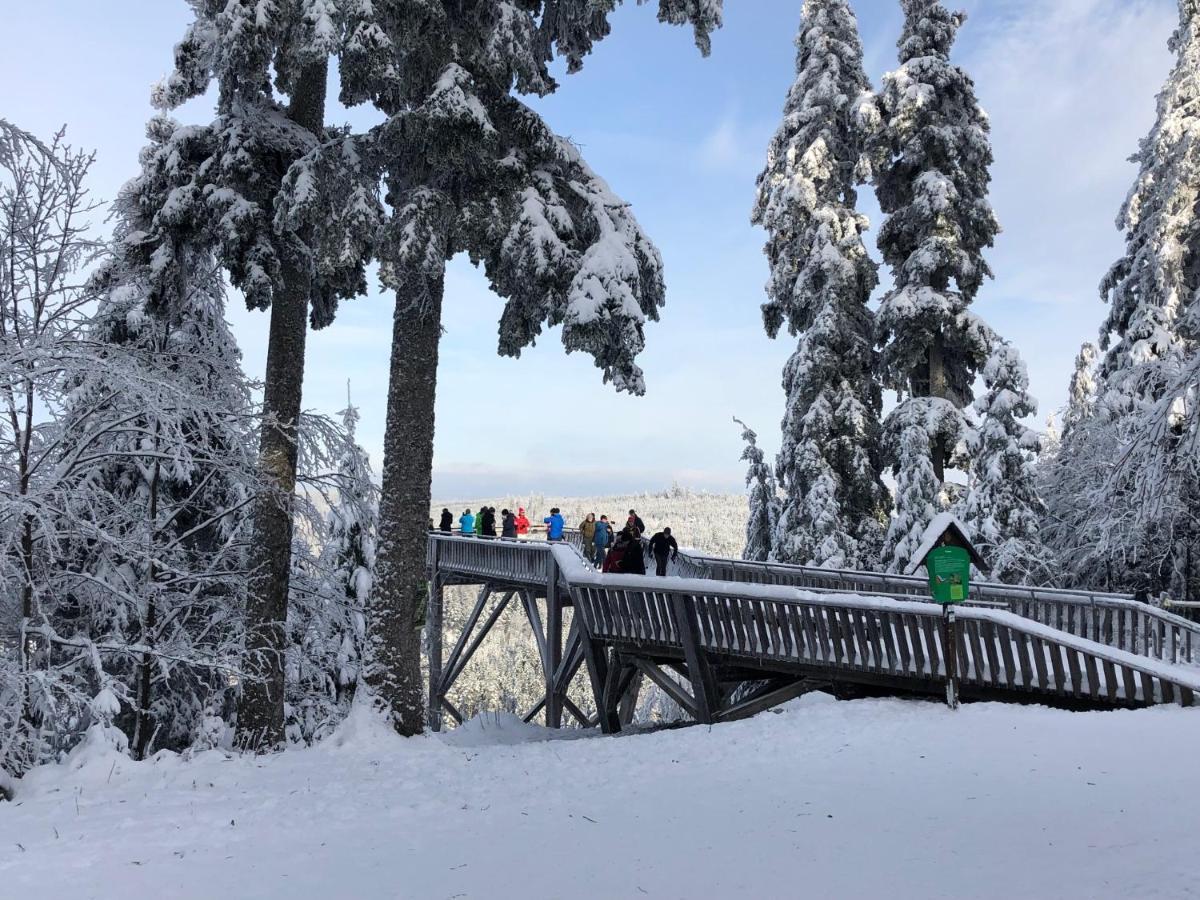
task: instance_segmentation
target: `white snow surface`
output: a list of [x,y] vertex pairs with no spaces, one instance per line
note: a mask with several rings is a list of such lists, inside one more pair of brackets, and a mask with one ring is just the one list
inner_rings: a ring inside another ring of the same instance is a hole
[[974,704],[953,712],[936,703],[894,700],[838,701],[810,694],[773,712],[739,723],[615,737],[563,732],[579,740],[548,740],[551,733],[504,716],[475,719],[456,732],[401,740],[364,710],[359,710],[321,746],[262,759],[207,751],[186,759],[165,753],[138,764],[95,743],[82,747],[68,764],[35,770],[20,783],[17,801],[0,807],[0,895],[15,897],[329,898],[1108,897],[1186,897],[1200,892],[1194,853],[1200,773],[1185,757],[1200,741],[1200,712],[1169,707],[1133,712],[1070,713],[1039,707]]

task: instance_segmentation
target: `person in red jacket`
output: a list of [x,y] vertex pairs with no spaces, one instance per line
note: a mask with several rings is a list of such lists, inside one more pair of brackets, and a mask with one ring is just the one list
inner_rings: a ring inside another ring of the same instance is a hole
[[516,531],[518,536],[528,535],[530,526],[530,522],[526,515],[524,508],[519,508],[516,518]]

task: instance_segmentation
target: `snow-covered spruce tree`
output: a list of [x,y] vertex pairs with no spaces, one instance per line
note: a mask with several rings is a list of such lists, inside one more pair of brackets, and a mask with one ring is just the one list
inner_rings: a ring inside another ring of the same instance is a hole
[[174,240],[213,249],[252,308],[271,310],[260,455],[262,476],[272,489],[261,495],[254,512],[255,573],[247,610],[247,678],[239,702],[238,732],[241,745],[269,750],[283,740],[283,644],[286,618],[305,339],[309,319],[316,328],[331,321],[339,298],[363,293],[368,238],[375,234],[379,211],[373,179],[363,168],[358,146],[347,132],[325,129],[324,112],[328,59],[342,45],[345,5],[334,0],[297,0],[285,4],[235,0],[192,0],[196,18],[175,51],[175,70],[154,95],[158,106],[170,109],[201,95],[214,83],[218,86],[217,118],[208,126],[180,129],[164,151],[146,163],[165,185],[152,234],[167,248]]
[[904,402],[885,420],[881,442],[888,450],[885,458],[893,467],[896,479],[895,514],[890,521],[884,542],[887,551],[888,571],[903,572],[919,547],[925,530],[936,515],[950,507],[953,499],[946,494],[946,486],[934,470],[932,459],[936,447],[955,447],[960,444],[964,429],[962,412],[949,401],[939,398],[925,398],[924,402]]
[[1046,584],[1055,572],[1040,536],[1039,525],[1044,508],[1038,489],[1033,456],[1041,450],[1041,436],[1019,421],[1036,413],[1037,403],[1028,393],[1029,380],[1025,364],[1011,344],[998,341],[982,371],[986,391],[974,404],[980,419],[966,441],[972,465],[968,492],[960,508],[959,516],[992,569],[992,578],[1011,583]]
[[[1200,5],[1194,0],[1179,0],[1180,23],[1169,43],[1178,60],[1158,98],[1156,122],[1133,158],[1140,165],[1138,176],[1119,214],[1116,225],[1125,233],[1125,251],[1103,279],[1099,290],[1111,307],[1101,330],[1100,346],[1107,351],[1102,363],[1098,415],[1107,420],[1107,435],[1091,428],[1089,434],[1102,440],[1114,438],[1126,448],[1111,479],[1115,494],[1112,509],[1095,511],[1106,518],[1122,517],[1126,543],[1113,554],[1122,560],[1115,581],[1127,589],[1189,591],[1197,578],[1196,558],[1200,545],[1193,500],[1199,492],[1193,444],[1186,439],[1188,411],[1195,402],[1196,382],[1187,376],[1200,339],[1200,322],[1188,314],[1200,283],[1200,105]],[[1103,468],[1108,460],[1087,449],[1082,457]]]
[[[576,0],[466,4],[411,0],[387,5],[356,4],[347,18],[348,43],[341,57],[342,99],[349,105],[371,101],[387,118],[371,135],[371,150],[383,172],[391,215],[377,249],[383,284],[396,293],[384,458],[376,584],[368,610],[367,679],[400,733],[413,734],[424,728],[424,699],[420,674],[420,635],[427,598],[424,563],[432,465],[434,410],[445,264],[460,251],[483,267],[494,291],[507,300],[500,321],[499,352],[516,357],[548,325],[560,325],[566,350],[589,352],[617,390],[642,393],[644,378],[634,359],[643,346],[644,320],[657,317],[663,291],[660,258],[626,206],[588,166],[572,143],[558,136],[513,94],[545,94],[556,88],[547,65],[557,52],[576,68],[592,43],[608,33],[607,16],[615,4]],[[700,43],[718,18],[719,0],[660,0],[660,18],[694,23]]]
[[[907,565],[906,555],[939,507],[952,435],[962,434],[965,424],[961,411],[972,399],[972,384],[990,349],[992,332],[968,309],[984,279],[991,274],[982,255],[1000,229],[987,198],[991,155],[986,114],[979,108],[970,76],[949,61],[951,46],[965,15],[947,11],[938,0],[901,0],[906,22],[899,43],[900,68],[884,76],[884,87],[874,103],[863,105],[862,118],[875,132],[871,157],[878,200],[887,216],[877,241],[885,261],[893,268],[894,286],[883,298],[877,316],[883,384],[906,397],[891,415],[886,431],[904,438],[891,459],[900,486],[896,506],[900,518],[892,522],[884,547],[884,561],[893,572]],[[932,428],[923,442],[913,431],[923,423]],[[912,528],[900,529],[901,520]]]
[[733,421],[742,427],[742,437],[746,445],[741,458],[749,464],[745,482],[749,490],[749,504],[743,560],[764,561],[774,558],[773,543],[778,532],[780,505],[775,481],[770,468],[766,463],[764,453],[757,445],[757,434],[743,422],[735,417]]
[[1067,405],[1063,413],[1061,442],[1067,441],[1071,433],[1082,423],[1090,418],[1094,412],[1098,389],[1096,366],[1098,351],[1095,345],[1085,341],[1074,361],[1074,369],[1069,383],[1068,400]]
[[365,610],[373,585],[379,491],[373,482],[367,454],[355,439],[359,410],[349,403],[342,412],[335,460],[327,482],[332,491],[323,491],[328,509],[320,521],[309,515],[299,525],[293,559],[287,659],[288,739],[309,742],[318,739],[343,718],[349,710],[361,673],[365,632]]
[[800,334],[799,346],[786,365],[782,382],[787,400],[776,471],[785,496],[773,545],[773,557],[786,562],[852,568],[876,565],[889,496],[881,481],[878,439],[881,391],[873,376],[874,322],[866,304],[877,281],[877,268],[861,242],[868,221],[856,211],[856,170],[862,154],[862,135],[854,115],[855,104],[868,90],[856,20],[847,0],[807,0],[797,38],[797,76],[785,103],[784,118],[769,147],[766,168],[758,177],[758,193],[752,221],[765,227],[770,237],[765,249],[772,270],[763,311],[767,333],[774,338],[786,320],[791,335]]

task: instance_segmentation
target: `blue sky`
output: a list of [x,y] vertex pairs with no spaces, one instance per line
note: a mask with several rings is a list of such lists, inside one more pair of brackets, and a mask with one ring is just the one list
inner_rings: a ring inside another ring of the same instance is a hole
[[[516,361],[495,356],[500,301],[466,260],[455,260],[448,275],[437,414],[434,493],[441,498],[538,493],[572,495],[659,489],[673,483],[715,490],[739,490],[743,475],[735,414],[757,429],[764,447],[775,452],[783,400],[779,379],[793,340],[766,338],[759,313],[766,273],[762,233],[748,224],[755,180],[794,73],[794,38],[801,0],[727,0],[726,23],[706,60],[694,48],[689,31],[657,24],[652,6],[627,5],[615,15],[613,33],[553,97],[533,102],[554,128],[578,142],[590,163],[631,206],[664,255],[668,293],[662,322],[648,327],[643,399],[614,394],[586,356],[564,354],[556,329]],[[954,59],[971,73],[992,122],[994,149],[992,200],[1004,230],[989,258],[997,278],[983,287],[976,309],[1025,354],[1042,417],[1063,403],[1073,358],[1082,340],[1094,340],[1104,312],[1095,286],[1122,248],[1113,220],[1135,174],[1127,159],[1154,119],[1154,97],[1172,63],[1165,45],[1176,17],[1174,0],[971,0]],[[96,149],[95,195],[110,199],[134,170],[149,108],[149,88],[170,68],[171,52],[190,16],[184,0],[50,0],[10,5],[4,16],[9,37],[0,60],[0,115],[43,136],[65,123],[74,144]],[[373,284],[370,295],[342,305],[336,324],[310,336],[305,407],[330,412],[343,408],[347,378],[363,414],[360,437],[380,469],[392,301]],[[894,0],[855,0],[872,80],[893,68],[901,15]],[[268,318],[231,297],[229,313],[251,377],[262,377]],[[373,120],[368,110],[331,109],[328,119],[364,126]],[[176,113],[185,122],[210,118],[212,102],[195,101]],[[869,191],[863,192],[864,210],[872,220],[871,251],[880,216]]]

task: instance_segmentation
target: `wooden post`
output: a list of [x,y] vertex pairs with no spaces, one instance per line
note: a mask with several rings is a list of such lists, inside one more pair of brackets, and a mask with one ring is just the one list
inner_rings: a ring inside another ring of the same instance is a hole
[[719,706],[719,692],[706,658],[699,645],[698,638],[699,629],[694,608],[681,593],[672,593],[670,597],[680,639],[683,647],[696,708],[696,719],[703,724],[713,724]]
[[942,640],[946,671],[946,703],[952,709],[957,709],[959,700],[959,674],[957,670],[957,631],[956,620],[953,605],[946,603],[943,607],[942,630]]
[[435,543],[434,554],[433,571],[430,583],[429,613],[427,617],[429,678],[429,700],[428,717],[430,729],[435,732],[441,731],[442,725],[442,698],[439,686],[442,674],[444,587],[442,579],[437,570],[437,547]]
[[562,696],[566,689],[564,685],[561,693],[554,681],[562,660],[563,640],[563,599],[558,590],[558,568],[551,552],[547,569],[548,577],[546,589],[547,603],[546,637],[547,651],[545,668],[546,700],[546,726],[552,728],[561,727],[563,705]]

